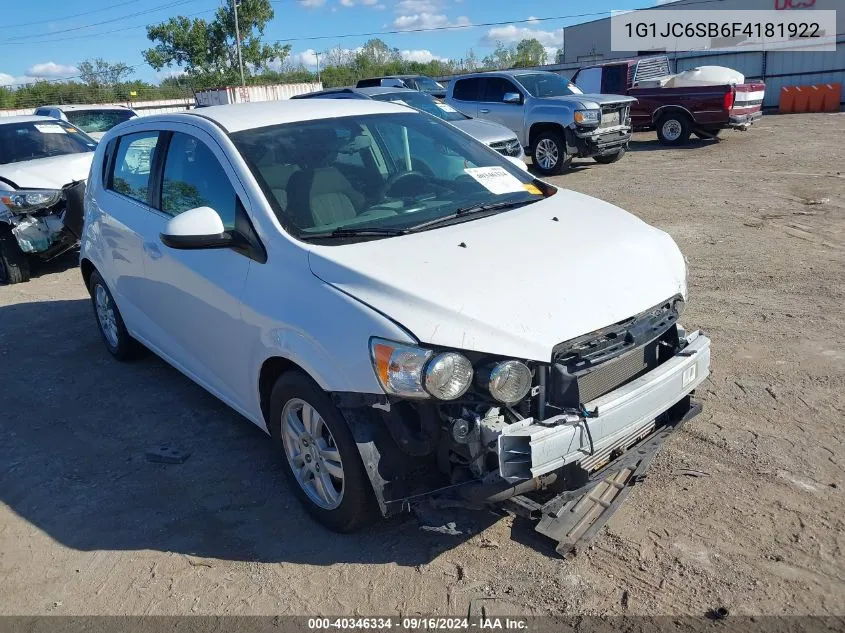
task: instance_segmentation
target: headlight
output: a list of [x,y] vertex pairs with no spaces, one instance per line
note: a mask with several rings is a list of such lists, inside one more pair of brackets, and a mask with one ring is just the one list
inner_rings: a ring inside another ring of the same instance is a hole
[[452,400],[459,397],[465,393],[471,384],[473,376],[473,369],[469,360],[462,355],[454,352],[445,352],[437,355],[429,362],[425,370],[424,383],[425,389],[432,395],[442,400]]
[[3,192],[0,196],[0,201],[14,213],[26,213],[51,206],[58,202],[62,194],[61,190],[20,190],[12,192]]
[[371,357],[376,375],[383,389],[387,393],[408,398],[425,398],[433,396],[441,400],[452,400],[464,394],[472,383],[473,369],[469,360],[461,354],[454,352],[437,353],[423,348],[374,338],[370,343]]
[[425,364],[434,353],[429,350],[400,344],[378,339],[372,339],[370,343],[371,357],[377,378],[386,393],[413,398],[424,398],[429,397],[422,385],[422,375]]
[[574,113],[574,121],[578,124],[584,126],[597,126],[601,119],[601,111],[597,109],[590,109],[586,110],[576,110]]
[[484,372],[479,374],[479,380],[480,386],[487,390],[494,399],[506,404],[512,404],[520,401],[526,396],[531,387],[532,377],[530,369],[522,362],[513,360],[496,363],[486,368]]

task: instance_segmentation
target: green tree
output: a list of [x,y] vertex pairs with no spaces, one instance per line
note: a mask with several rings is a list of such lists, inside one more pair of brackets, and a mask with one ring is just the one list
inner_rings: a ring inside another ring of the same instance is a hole
[[516,52],[514,47],[505,45],[502,41],[497,41],[496,46],[493,53],[484,57],[482,61],[482,66],[486,69],[496,69],[511,68],[516,60]]
[[513,65],[519,67],[525,67],[536,66],[544,64],[546,60],[546,52],[541,42],[534,38],[521,40],[517,45]]
[[[194,77],[203,76],[222,83],[236,82],[239,76],[234,13],[231,1],[227,0],[223,6],[217,9],[214,19],[210,22],[199,18],[190,19],[184,16],[175,17],[165,22],[147,27],[147,38],[157,45],[142,52],[145,60],[156,70],[175,65]],[[262,39],[266,25],[274,16],[274,10],[269,0],[241,0],[238,7],[238,23],[241,39],[241,48],[245,74],[252,74],[266,70],[271,61],[283,62],[289,54],[291,46],[275,42],[267,45]]]
[[100,58],[87,59],[77,64],[79,71],[81,80],[87,85],[91,87],[99,87],[103,86],[110,87],[120,83],[126,78],[133,74],[133,70],[123,62],[112,63]]

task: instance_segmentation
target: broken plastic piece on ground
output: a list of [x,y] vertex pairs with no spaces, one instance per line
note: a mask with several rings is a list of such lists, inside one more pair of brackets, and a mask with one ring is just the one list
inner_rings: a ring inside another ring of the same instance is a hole
[[146,452],[146,457],[148,461],[159,463],[179,464],[183,463],[190,457],[191,453],[168,445],[160,445]]

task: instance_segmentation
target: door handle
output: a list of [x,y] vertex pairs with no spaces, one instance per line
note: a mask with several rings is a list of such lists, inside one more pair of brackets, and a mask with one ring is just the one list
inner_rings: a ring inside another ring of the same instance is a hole
[[480,109],[479,112],[481,113],[485,113],[485,114],[490,112],[490,110],[488,109]]
[[144,242],[144,249],[150,257],[152,259],[160,259],[163,255],[157,244],[150,242]]

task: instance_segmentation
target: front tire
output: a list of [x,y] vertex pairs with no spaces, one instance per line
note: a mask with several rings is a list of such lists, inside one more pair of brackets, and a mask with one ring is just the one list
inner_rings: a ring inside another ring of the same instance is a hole
[[128,361],[136,357],[140,345],[129,335],[121,315],[112,296],[100,274],[95,270],[91,275],[89,282],[89,289],[92,299],[92,304],[99,329],[104,342],[111,355],[120,361]]
[[571,161],[571,157],[567,155],[565,138],[561,132],[555,130],[543,131],[535,138],[532,151],[532,161],[535,169],[545,176],[559,175]]
[[0,224],[0,285],[10,285],[29,281],[31,276],[30,265],[27,255],[21,250],[16,238],[6,224]]
[[305,508],[316,520],[334,532],[351,532],[371,522],[376,516],[376,504],[371,485],[349,427],[326,393],[306,375],[298,371],[289,371],[280,377],[273,388],[270,399],[270,417],[273,435],[284,458],[284,470],[298,498]]
[[618,161],[624,156],[626,152],[626,148],[622,148],[616,152],[599,156],[594,156],[593,158],[597,163],[604,164],[610,164],[614,163]]
[[661,117],[657,125],[657,132],[658,138],[661,144],[672,146],[684,145],[688,142],[692,129],[689,117],[682,113],[670,113]]

